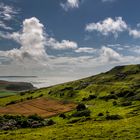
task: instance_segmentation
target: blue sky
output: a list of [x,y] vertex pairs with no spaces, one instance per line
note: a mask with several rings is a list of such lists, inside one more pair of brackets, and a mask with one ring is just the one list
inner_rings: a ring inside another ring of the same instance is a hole
[[107,70],[116,65],[139,63],[140,59],[140,2],[139,0],[73,0],[22,0],[1,0],[0,3],[0,71],[1,75],[34,75],[57,76],[72,77],[74,79],[84,77]]

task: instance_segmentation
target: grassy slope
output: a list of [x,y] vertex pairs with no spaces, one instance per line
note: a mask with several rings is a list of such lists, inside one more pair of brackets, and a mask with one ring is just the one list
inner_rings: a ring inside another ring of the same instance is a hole
[[[7,139],[5,138],[14,139],[23,139],[27,140],[34,139],[66,139],[86,139],[84,140],[94,139],[101,140],[99,139],[107,140],[111,139],[122,140],[129,140],[140,139],[140,133],[139,135],[140,128],[139,124],[140,124],[140,71],[140,65],[130,65],[132,66],[117,67],[106,73],[103,73],[98,75],[72,82],[47,88],[40,89],[35,91],[26,93],[25,95],[21,95],[4,98],[0,100],[0,105],[3,106],[7,103],[13,100],[18,100],[25,99],[31,96],[36,98],[42,94],[44,98],[53,98],[61,100],[70,100],[76,102],[84,102],[88,106],[91,111],[91,120],[83,122],[79,122],[72,124],[69,123],[69,119],[64,120],[58,117],[53,117],[56,123],[54,126],[47,127],[35,129],[23,129],[11,131],[6,131],[8,132],[2,131],[0,133],[0,139]],[[120,120],[105,120],[104,117],[99,117],[98,114],[101,113],[106,114],[106,112],[110,112],[112,115],[116,114],[120,115],[124,118]],[[115,96],[119,93],[123,94],[120,98],[120,95],[117,99],[113,99],[105,100],[100,98],[110,95],[112,91]],[[97,96],[97,98],[92,100],[86,101],[81,100],[85,97],[86,98],[93,94]],[[127,101],[131,101],[133,105],[127,106],[121,106],[120,104]],[[124,95],[122,91],[130,91],[134,94],[128,96]],[[119,105],[114,106],[112,101],[116,101]],[[75,119],[74,117],[70,119]]]

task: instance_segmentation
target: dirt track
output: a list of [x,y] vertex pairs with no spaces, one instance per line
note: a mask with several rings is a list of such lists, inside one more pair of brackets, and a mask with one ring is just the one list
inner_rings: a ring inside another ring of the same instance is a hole
[[40,98],[39,99],[35,99],[22,102],[11,105],[9,105],[5,107],[0,108],[0,114],[15,114],[13,115],[17,114],[26,115],[24,116],[28,115],[37,114],[43,117],[50,117],[61,113],[70,111],[71,110],[75,107],[75,104],[71,103],[63,104],[65,103],[56,100]]

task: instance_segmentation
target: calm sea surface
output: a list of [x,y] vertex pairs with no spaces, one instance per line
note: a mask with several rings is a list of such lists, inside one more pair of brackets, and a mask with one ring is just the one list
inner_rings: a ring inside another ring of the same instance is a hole
[[0,80],[10,81],[19,82],[27,82],[32,83],[35,87],[39,88],[43,87],[47,87],[49,86],[58,84],[70,81],[75,80],[75,78],[65,77],[0,77]]

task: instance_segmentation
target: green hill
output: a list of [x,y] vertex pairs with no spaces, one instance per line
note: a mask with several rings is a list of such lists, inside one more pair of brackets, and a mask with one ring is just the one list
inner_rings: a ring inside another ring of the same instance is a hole
[[0,99],[0,105],[5,106],[12,101],[21,102],[26,99],[41,98],[53,99],[65,102],[73,102],[81,106],[84,104],[86,107],[86,109],[81,107],[80,110],[76,109],[70,112],[56,116],[51,118],[55,123],[55,125],[34,129],[33,128],[12,130],[13,131],[0,131],[0,139],[2,140],[6,137],[10,139],[16,139],[29,140],[33,139],[58,140],[62,140],[66,139],[73,140],[81,140],[79,139],[88,140],[139,140],[140,138],[140,101],[140,64],[137,65],[117,66],[109,71],[101,74],[89,77],[75,81],[62,84],[54,86],[21,93],[18,95],[13,96]]
[[12,82],[0,80],[0,98],[2,98],[6,96],[10,96],[18,93],[18,92],[30,90],[34,89],[33,85],[29,83],[23,82]]

